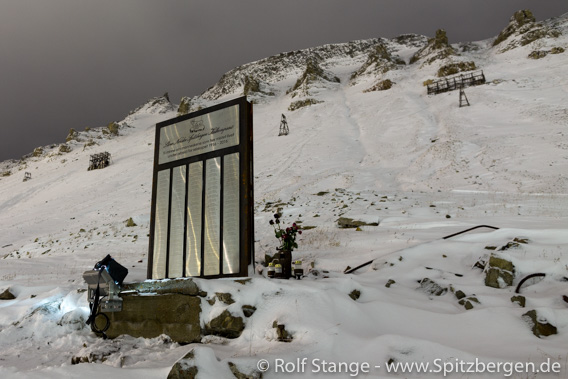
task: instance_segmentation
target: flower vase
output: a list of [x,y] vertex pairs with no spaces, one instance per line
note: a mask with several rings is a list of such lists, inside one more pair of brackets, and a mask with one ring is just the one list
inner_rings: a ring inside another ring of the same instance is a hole
[[280,256],[279,259],[280,263],[282,266],[282,278],[284,279],[288,279],[293,276],[292,267],[292,258],[291,251],[289,250],[279,250],[279,254],[275,254]]

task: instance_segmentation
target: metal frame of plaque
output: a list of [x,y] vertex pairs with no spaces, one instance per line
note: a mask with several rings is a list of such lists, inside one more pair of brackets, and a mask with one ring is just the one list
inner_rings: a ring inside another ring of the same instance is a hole
[[152,199],[147,278],[154,279],[189,277],[199,277],[208,278],[248,276],[248,266],[254,256],[253,146],[252,139],[252,105],[242,97],[221,104],[159,123],[156,128]]

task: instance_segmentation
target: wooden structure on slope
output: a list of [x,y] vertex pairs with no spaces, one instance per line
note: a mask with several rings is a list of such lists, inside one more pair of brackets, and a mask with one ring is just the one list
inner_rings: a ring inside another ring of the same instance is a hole
[[284,114],[282,114],[280,127],[279,134],[278,136],[287,135],[289,134],[289,130],[288,125],[286,118]]
[[459,106],[460,108],[464,106],[470,106],[470,105],[464,90],[462,86],[458,89],[460,90],[459,95]]
[[102,169],[110,165],[111,160],[111,156],[109,152],[104,152],[102,153],[94,154],[90,156],[90,162],[88,170]]
[[471,86],[485,84],[486,80],[483,71],[477,71],[475,72],[465,73],[461,73],[457,75],[450,77],[445,77],[435,81],[432,83],[427,85],[427,94],[437,94]]

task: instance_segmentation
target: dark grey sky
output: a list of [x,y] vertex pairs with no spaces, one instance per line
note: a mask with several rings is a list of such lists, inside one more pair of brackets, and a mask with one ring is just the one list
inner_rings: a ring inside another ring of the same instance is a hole
[[237,66],[282,52],[333,43],[379,37],[394,37],[407,32],[433,36],[436,29],[445,28],[451,42],[474,41],[496,36],[506,25],[511,15],[518,9],[531,9],[538,21],[568,13],[568,0],[258,0],[0,0],[0,160],[17,159],[39,146],[63,142],[70,128],[80,130],[122,120],[129,111],[153,97],[169,92],[171,101],[178,104],[181,97],[198,95],[214,83],[227,71]]

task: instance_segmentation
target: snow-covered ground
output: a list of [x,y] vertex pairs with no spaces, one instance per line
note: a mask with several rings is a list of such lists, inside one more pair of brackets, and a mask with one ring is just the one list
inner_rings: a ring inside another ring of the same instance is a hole
[[[1,378],[94,377],[147,378],[166,377],[172,365],[193,348],[200,378],[232,378],[227,362],[234,362],[243,373],[253,372],[262,358],[270,364],[263,377],[425,377],[425,373],[388,374],[386,362],[430,363],[431,377],[441,377],[444,368],[454,370],[453,378],[507,377],[507,365],[498,373],[459,372],[459,361],[487,364],[508,362],[557,363],[558,372],[551,374],[525,372],[511,373],[514,378],[568,378],[568,304],[561,299],[568,291],[568,52],[528,60],[529,52],[559,46],[568,49],[567,16],[563,16],[563,36],[538,41],[500,54],[487,40],[475,43],[477,50],[462,53],[461,60],[473,60],[485,74],[488,84],[464,89],[472,106],[458,108],[458,91],[428,96],[422,82],[434,78],[439,66],[414,64],[384,74],[396,84],[388,91],[363,92],[378,80],[373,75],[360,78],[351,86],[349,76],[361,66],[362,58],[334,57],[325,68],[342,81],[315,89],[311,97],[324,102],[290,112],[287,108],[293,100],[286,92],[296,82],[297,73],[270,85],[275,96],[263,96],[254,109],[256,271],[246,285],[229,280],[195,280],[207,293],[232,292],[235,304],[204,302],[203,324],[226,309],[239,316],[244,303],[258,308],[238,339],[205,338],[203,343],[181,346],[163,337],[148,340],[124,336],[111,341],[97,338],[84,323],[89,311],[82,274],[108,253],[130,270],[126,281],[144,281],[146,274],[155,123],[174,117],[176,112],[147,104],[121,122],[120,136],[108,138],[100,128],[79,132],[78,141],[69,141],[72,152],[58,154],[59,146],[46,147],[40,156],[0,163],[0,187],[0,293],[9,288],[17,299],[0,301],[0,374]],[[305,228],[294,255],[310,273],[301,281],[268,280],[259,272],[265,253],[273,254],[278,243],[268,222],[281,207],[285,224],[296,222]],[[492,251],[516,266],[514,286],[498,289],[485,286],[483,270],[474,267],[479,260],[487,260]],[[558,329],[558,335],[536,338],[521,315],[532,309]],[[527,301],[525,309],[510,301],[521,278],[538,271],[546,274],[544,280],[531,282],[521,290]],[[102,170],[87,171],[90,154],[110,151],[113,164]],[[353,229],[339,229],[336,222],[341,216],[380,224]],[[419,283],[425,277],[450,290],[440,296],[429,294]],[[273,324],[277,319],[294,336],[291,343],[278,342]],[[484,229],[445,240],[441,237],[481,224],[496,226],[500,230]],[[478,299],[467,311],[453,293],[459,291]],[[281,114],[286,114],[291,134],[277,136]],[[96,363],[70,364],[73,356],[99,357]],[[373,263],[347,276],[343,271],[374,259]],[[498,251],[516,238],[528,242]],[[406,51],[399,46],[399,56],[409,58],[417,48]],[[357,301],[348,296],[354,289],[361,292]],[[126,220],[131,217],[138,226],[126,227]],[[286,374],[274,364],[288,364]],[[234,92],[215,102],[240,96]],[[339,362],[350,363],[337,374]],[[31,173],[32,180],[23,181],[25,171]]]

